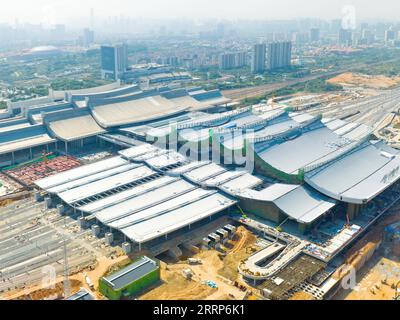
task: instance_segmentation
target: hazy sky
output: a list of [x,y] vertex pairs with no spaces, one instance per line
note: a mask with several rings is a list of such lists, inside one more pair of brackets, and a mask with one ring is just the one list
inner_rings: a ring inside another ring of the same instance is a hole
[[187,18],[200,19],[208,17],[212,18],[235,19],[239,18],[246,19],[287,19],[301,17],[316,17],[324,19],[330,19],[341,18],[343,6],[352,5],[356,8],[357,19],[382,19],[395,20],[399,18],[400,6],[400,0],[290,0],[2,0],[2,7],[0,11],[0,21],[13,23],[17,20],[21,23],[28,22],[49,24],[60,23],[67,23],[72,19],[80,17],[85,18],[89,16],[90,8],[94,9],[95,17],[105,17],[119,15],[148,18]]

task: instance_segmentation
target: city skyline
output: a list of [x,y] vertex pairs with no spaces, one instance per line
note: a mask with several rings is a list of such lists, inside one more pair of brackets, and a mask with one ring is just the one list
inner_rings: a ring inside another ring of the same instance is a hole
[[56,2],[47,0],[40,0],[33,2],[25,0],[18,0],[8,3],[3,7],[0,16],[0,23],[39,23],[44,25],[65,24],[72,23],[87,16],[86,24],[90,26],[90,17],[92,8],[95,18],[101,19],[118,16],[148,19],[211,19],[234,20],[240,19],[269,20],[280,20],[301,18],[340,19],[349,13],[349,6],[355,9],[355,18],[358,20],[373,19],[378,16],[383,20],[397,20],[396,12],[400,9],[400,3],[393,0],[384,0],[366,5],[364,1],[358,0],[347,1],[343,0],[327,3],[321,8],[320,1],[314,0],[303,1],[302,6],[297,6],[295,11],[290,9],[297,5],[295,0],[285,0],[277,2],[258,0],[250,0],[245,3],[222,0],[215,2],[208,0],[190,0],[190,6],[187,1],[179,0],[172,0],[167,2],[159,0],[139,1],[116,0],[111,3],[88,0],[83,3],[76,0],[60,0]]

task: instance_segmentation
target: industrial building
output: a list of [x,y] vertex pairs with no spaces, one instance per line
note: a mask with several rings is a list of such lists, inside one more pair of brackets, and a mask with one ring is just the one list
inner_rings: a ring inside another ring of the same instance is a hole
[[99,282],[99,289],[102,294],[111,300],[118,300],[136,295],[144,290],[157,283],[160,279],[160,268],[157,262],[147,257],[143,257],[114,274],[101,278]]

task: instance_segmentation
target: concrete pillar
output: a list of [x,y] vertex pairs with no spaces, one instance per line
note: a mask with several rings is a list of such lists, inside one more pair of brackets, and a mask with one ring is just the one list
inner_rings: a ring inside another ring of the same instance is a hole
[[40,202],[42,199],[42,197],[39,191],[35,191],[34,194],[34,198],[36,202]]
[[65,213],[65,209],[64,205],[60,204],[58,204],[57,207],[57,211],[59,215],[63,215]]
[[30,150],[30,159],[33,159],[33,155],[32,148],[28,149]]
[[307,224],[301,223],[298,224],[298,229],[301,234],[305,234],[309,229]]
[[79,217],[78,219],[78,223],[79,225],[81,230],[84,229],[85,229],[86,225],[86,219],[83,217]]
[[69,155],[68,154],[68,142],[65,142],[65,154]]
[[92,232],[92,235],[96,237],[98,237],[100,233],[100,227],[97,225],[93,225],[91,228]]
[[112,245],[113,241],[114,241],[114,237],[113,233],[106,233],[105,236],[105,241],[107,245]]
[[46,210],[51,208],[52,201],[50,197],[46,196],[48,197],[45,197],[44,202],[44,207]]
[[16,164],[15,163],[15,154],[16,153],[12,152],[12,165]]
[[122,244],[122,248],[125,254],[127,254],[131,253],[132,248],[130,243],[129,242],[125,242]]
[[46,150],[48,154],[49,152],[49,146],[50,145],[46,144]]
[[357,217],[361,211],[362,205],[354,204],[348,204],[347,207],[347,214],[349,217],[350,221]]
[[83,148],[84,144],[84,140],[82,138],[81,140],[81,148]]

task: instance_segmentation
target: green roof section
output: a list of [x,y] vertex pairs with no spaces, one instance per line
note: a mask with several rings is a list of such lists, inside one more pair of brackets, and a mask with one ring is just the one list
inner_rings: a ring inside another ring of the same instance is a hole
[[99,284],[100,292],[105,296],[111,300],[119,300],[124,297],[130,297],[138,294],[147,288],[157,283],[160,279],[160,268],[157,262],[145,256],[144,256],[133,263],[119,271],[106,277],[101,278]]

